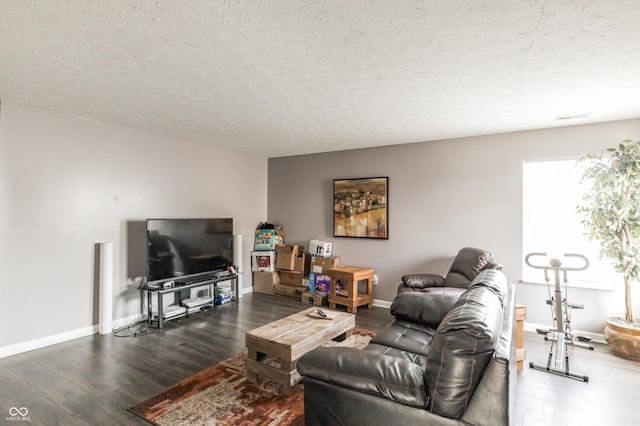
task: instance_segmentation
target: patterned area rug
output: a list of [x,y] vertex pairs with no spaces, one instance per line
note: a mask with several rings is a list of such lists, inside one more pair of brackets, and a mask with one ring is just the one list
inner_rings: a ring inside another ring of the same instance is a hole
[[[185,425],[304,425],[303,392],[300,385],[290,396],[282,395],[278,385],[270,380],[259,376],[257,384],[247,380],[245,367],[246,351],[206,369],[143,402],[129,408],[131,412],[154,424],[162,426]],[[330,342],[325,346],[343,346],[363,348],[375,334],[371,331],[355,328],[351,337],[342,342]]]

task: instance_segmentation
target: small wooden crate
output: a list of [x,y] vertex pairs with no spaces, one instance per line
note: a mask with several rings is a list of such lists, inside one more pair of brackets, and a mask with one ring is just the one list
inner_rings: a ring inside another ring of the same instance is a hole
[[[370,268],[364,268],[353,266],[344,266],[329,269],[328,274],[331,278],[331,284],[328,296],[329,305],[331,309],[335,309],[337,304],[346,306],[349,313],[357,313],[357,306],[367,305],[370,309],[373,305],[373,284],[374,270]],[[364,291],[359,291],[359,283],[365,280]]]

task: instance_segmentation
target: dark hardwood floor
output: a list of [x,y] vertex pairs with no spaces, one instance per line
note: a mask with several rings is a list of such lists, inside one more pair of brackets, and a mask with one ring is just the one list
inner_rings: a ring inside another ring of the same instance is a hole
[[[241,299],[239,308],[229,304],[179,321],[169,321],[162,330],[152,328],[145,334],[136,336],[95,335],[0,359],[0,423],[20,424],[7,419],[11,407],[26,407],[33,425],[122,425],[149,424],[125,410],[130,406],[147,398],[209,366],[236,354],[244,349],[244,335],[246,331],[306,308],[302,303],[283,298],[258,294],[248,294]],[[598,345],[594,351],[571,347],[572,369],[590,376],[588,383],[529,369],[528,361],[545,362],[549,347],[541,336],[527,333],[525,340],[527,359],[524,370],[518,374],[518,392],[516,402],[516,425],[627,425],[640,424],[640,410],[635,406],[640,396],[640,364],[615,357],[605,345]],[[355,326],[379,331],[393,319],[385,308],[359,308]],[[118,334],[127,335],[127,330]]]

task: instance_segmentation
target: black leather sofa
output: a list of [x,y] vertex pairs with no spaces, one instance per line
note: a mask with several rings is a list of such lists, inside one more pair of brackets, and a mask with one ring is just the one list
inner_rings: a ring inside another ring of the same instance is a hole
[[487,269],[495,269],[502,270],[502,265],[496,263],[494,255],[489,251],[473,247],[463,247],[456,255],[448,272],[444,277],[440,275],[431,273],[418,273],[405,275],[401,277],[401,284],[398,286],[397,293],[412,292],[429,293],[450,294],[461,295],[480,272]]
[[298,371],[303,376],[305,425],[466,425],[495,426],[512,424],[516,374],[515,345],[515,290],[501,271],[492,269],[481,271],[462,295],[441,294],[403,293],[396,296],[390,309],[396,319],[373,339],[366,348],[324,347],[309,352],[298,361]]

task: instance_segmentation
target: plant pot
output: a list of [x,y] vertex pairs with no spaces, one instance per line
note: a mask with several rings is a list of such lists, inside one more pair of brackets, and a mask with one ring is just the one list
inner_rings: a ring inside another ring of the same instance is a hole
[[623,358],[635,361],[640,361],[640,329],[636,327],[628,326],[622,324],[616,321],[612,318],[605,320],[606,324],[604,331],[604,335],[605,339],[615,354]]

